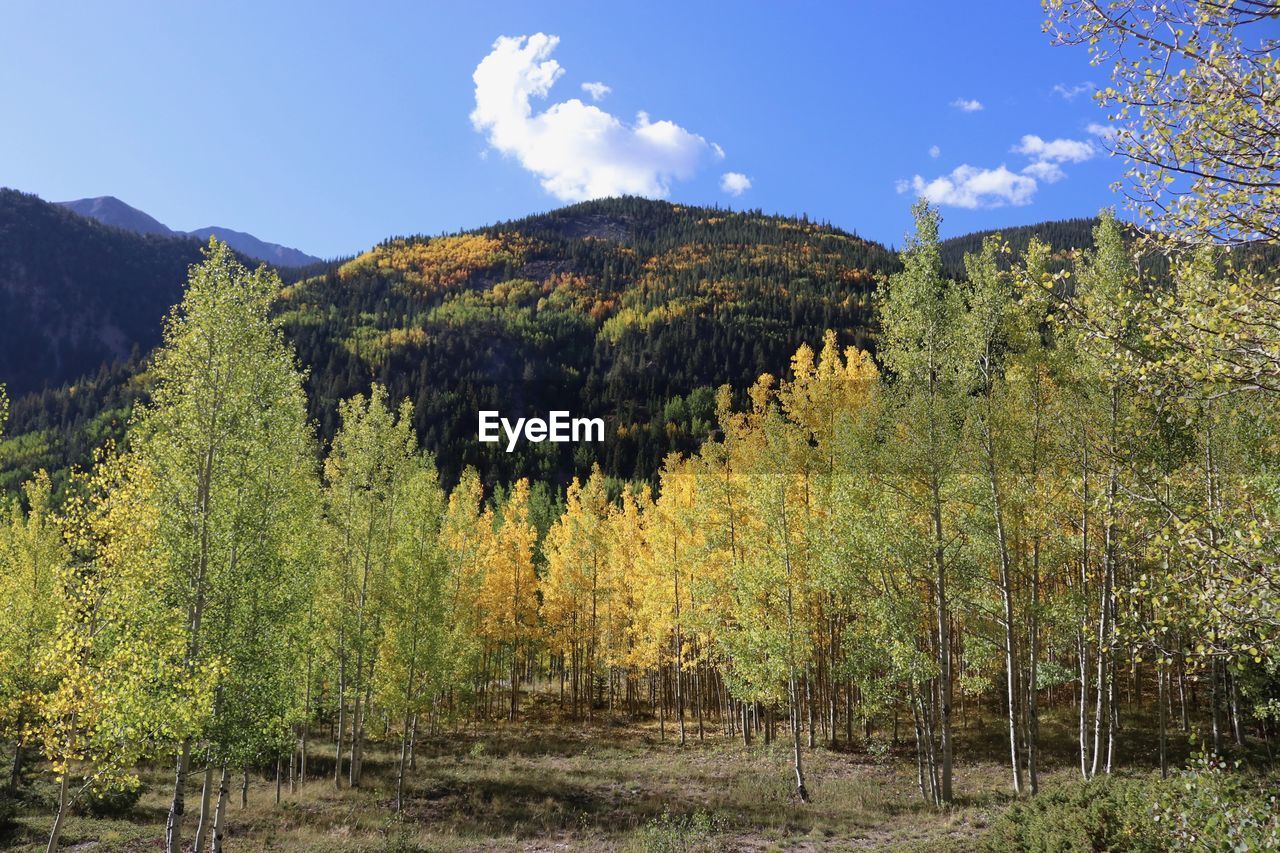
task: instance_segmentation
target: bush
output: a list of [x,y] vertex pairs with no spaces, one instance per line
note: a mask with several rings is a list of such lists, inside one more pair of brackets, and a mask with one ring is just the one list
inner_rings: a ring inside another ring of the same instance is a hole
[[1280,849],[1280,784],[1274,779],[1252,777],[1216,758],[1198,757],[1160,800],[1155,810],[1157,819],[1169,837],[1168,848],[1175,850],[1261,850]]
[[1200,757],[1173,779],[1098,777],[1090,781],[1069,784],[1015,804],[993,825],[986,844],[991,851],[1021,850],[1061,853],[1102,850],[1137,851],[1197,850],[1204,851],[1280,850],[1280,784],[1276,779],[1247,774],[1219,759]]
[[0,785],[0,841],[7,839],[16,826],[16,820],[19,810],[19,805],[16,798],[4,787]]
[[1030,853],[1067,853],[1109,850],[1159,853],[1169,847],[1152,811],[1153,787],[1161,785],[1160,780],[1120,778],[1100,775],[1093,780],[1066,785],[1016,803],[992,826],[987,849],[994,851],[1020,850]]
[[636,835],[632,848],[650,853],[713,853],[724,849],[715,836],[724,829],[721,821],[701,809],[689,815],[674,816],[664,808],[663,814],[649,821]]
[[81,796],[77,805],[77,812],[99,818],[113,818],[122,817],[130,813],[142,796],[143,788],[141,783],[126,787],[92,787]]

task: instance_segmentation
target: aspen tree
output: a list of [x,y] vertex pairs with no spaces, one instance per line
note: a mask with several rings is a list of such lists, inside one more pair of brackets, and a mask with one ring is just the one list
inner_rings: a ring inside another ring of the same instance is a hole
[[910,236],[903,256],[904,270],[891,276],[881,302],[882,342],[880,356],[892,377],[891,395],[898,426],[893,430],[889,461],[892,468],[890,475],[899,493],[917,505],[924,525],[918,532],[931,547],[932,592],[936,615],[933,641],[938,667],[936,694],[941,756],[939,802],[947,805],[952,799],[952,772],[953,612],[948,586],[953,574],[948,553],[952,543],[950,514],[957,482],[962,406],[972,369],[965,356],[961,323],[962,307],[960,288],[943,276],[938,246],[939,215],[923,200],[915,205],[916,232]]
[[[57,851],[66,815],[80,795],[90,789],[129,789],[139,785],[134,766],[168,744],[185,742],[203,727],[221,663],[207,658],[189,666],[186,610],[155,594],[154,566],[166,557],[160,528],[163,521],[151,472],[135,457],[102,452],[92,474],[79,476],[65,510],[64,528],[70,556],[56,567],[56,641],[44,647],[36,671],[52,685],[43,695],[35,732],[58,780],[57,809],[46,850]],[[84,780],[77,790],[70,789],[73,774]]]
[[51,686],[40,676],[36,665],[45,647],[54,640],[58,611],[56,584],[60,572],[69,559],[60,528],[50,506],[51,484],[47,473],[41,470],[22,488],[28,509],[24,512],[18,499],[0,505],[0,735],[14,743],[13,760],[8,786],[16,792],[22,775],[28,730],[38,716],[40,696]]
[[485,620],[483,630],[494,643],[506,649],[508,656],[509,697],[508,720],[514,722],[518,717],[521,655],[531,655],[537,636],[537,604],[538,582],[534,562],[534,549],[538,534],[530,520],[530,484],[526,478],[517,482],[499,511],[500,517],[485,577],[482,597]]
[[985,485],[984,501],[990,520],[1001,603],[1000,618],[1004,661],[1006,721],[1014,792],[1021,795],[1024,786],[1022,756],[1024,734],[1021,730],[1021,657],[1017,642],[1020,613],[1016,612],[1015,576],[1020,572],[1010,500],[1011,478],[1005,467],[1012,465],[1010,436],[1004,434],[1011,426],[998,410],[1005,383],[1005,371],[1012,346],[1014,302],[1012,285],[999,267],[999,259],[1008,252],[998,235],[985,239],[980,254],[964,257],[969,284],[965,319],[976,375],[976,394],[969,413]]
[[415,462],[415,471],[410,475],[404,506],[404,520],[393,552],[387,584],[387,601],[378,671],[377,705],[401,725],[395,807],[398,812],[403,808],[404,785],[411,745],[413,717],[429,712],[430,690],[437,682],[445,651],[444,640],[446,561],[440,538],[445,502],[433,461],[428,458]]
[[575,715],[581,715],[581,705],[585,704],[588,718],[594,715],[594,687],[599,655],[601,617],[609,598],[604,569],[606,557],[605,525],[609,514],[603,475],[595,465],[585,486],[575,477],[566,493],[565,510],[549,529],[544,546],[547,563],[546,575],[542,582],[542,611],[553,649],[570,662],[573,707]]
[[[291,587],[293,574],[309,570],[286,554],[291,538],[307,534],[291,526],[297,504],[314,485],[314,458],[300,374],[276,324],[268,313],[281,285],[278,276],[264,266],[251,273],[239,264],[226,246],[211,238],[203,263],[193,267],[183,300],[166,322],[164,343],[155,356],[153,401],[139,410],[130,429],[130,451],[148,471],[158,517],[156,528],[160,556],[153,586],[156,595],[185,614],[183,633],[187,650],[182,668],[187,675],[206,669],[217,682],[210,685],[211,705],[196,712],[209,723],[201,743],[185,737],[176,747],[174,786],[166,828],[166,849],[179,853],[185,810],[185,779],[194,748],[205,758],[208,768],[227,758],[230,748],[222,714],[245,711],[249,697],[236,689],[272,643],[264,624],[256,636],[245,628],[263,615],[253,615],[255,590],[271,586]],[[275,610],[270,618],[290,618]]]
[[648,554],[645,538],[645,523],[653,508],[648,487],[643,485],[638,492],[624,487],[618,506],[609,514],[605,531],[607,588],[609,592],[601,642],[606,664],[624,670],[626,698],[629,714],[634,718],[638,713],[640,684],[638,675],[654,665],[654,653],[649,644],[653,637],[645,633],[641,620],[640,610],[647,592],[646,580],[642,573]]
[[337,602],[337,611],[330,616],[338,622],[338,675],[335,786],[341,783],[344,736],[348,745],[347,784],[359,787],[362,773],[362,758],[386,604],[386,585],[396,544],[402,531],[404,508],[417,440],[412,431],[412,404],[405,400],[398,410],[390,409],[385,389],[375,384],[368,399],[359,394],[339,406],[342,425],[325,462],[326,512],[336,540],[329,583],[338,587],[328,597]]
[[492,559],[494,523],[490,510],[484,506],[483,488],[475,468],[467,467],[449,496],[441,536],[447,567],[445,616],[447,650],[441,686],[450,692],[470,688],[478,698],[483,698],[487,680],[482,636],[485,615],[481,598],[487,569]]

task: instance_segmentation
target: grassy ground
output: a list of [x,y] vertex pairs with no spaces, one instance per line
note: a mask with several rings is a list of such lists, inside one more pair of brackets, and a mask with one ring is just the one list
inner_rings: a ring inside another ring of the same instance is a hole
[[[812,803],[794,799],[787,742],[747,749],[717,732],[699,743],[695,728],[686,747],[676,746],[670,725],[664,742],[655,725],[550,723],[545,719],[423,743],[407,788],[403,815],[393,814],[395,766],[392,752],[374,749],[367,758],[365,782],[361,789],[335,791],[330,777],[285,790],[277,806],[274,780],[252,776],[248,807],[239,806],[239,777],[233,778],[228,837],[229,850],[336,851],[415,850],[814,850],[818,849],[969,850],[979,844],[984,829],[1011,800],[1009,773],[1002,760],[1000,727],[993,719],[958,732],[955,807],[941,813],[924,804],[917,789],[911,744],[846,752],[819,748],[805,753]],[[123,818],[70,817],[64,833],[64,848],[77,851],[154,850],[160,847],[167,803],[163,768],[144,770],[145,794]],[[1067,726],[1057,727],[1046,722],[1044,787],[1076,776]],[[52,810],[38,808],[42,788],[37,784],[33,802],[20,817],[17,830],[0,847],[42,851]],[[188,841],[194,834],[199,790],[189,791]],[[332,773],[332,759],[316,758],[316,770]],[[1146,763],[1135,750],[1131,760]]]

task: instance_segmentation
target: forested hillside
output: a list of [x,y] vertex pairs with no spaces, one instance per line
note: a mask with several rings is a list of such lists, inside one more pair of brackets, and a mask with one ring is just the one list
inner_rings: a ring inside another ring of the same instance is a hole
[[[560,492],[554,475],[488,488],[471,466],[445,484],[442,457],[421,451],[415,402],[375,384],[338,401],[332,441],[316,445],[307,391],[284,329],[307,328],[315,292],[364,294],[368,325],[312,323],[343,341],[348,365],[377,366],[458,319],[492,330],[499,373],[476,373],[476,386],[514,393],[536,381],[517,366],[527,351],[548,358],[592,332],[607,344],[653,313],[695,312],[707,288],[733,297],[742,280],[679,248],[645,251],[635,231],[607,247],[607,258],[642,255],[640,298],[608,285],[609,262],[541,269],[540,237],[510,227],[433,241],[392,240],[323,277],[286,289],[270,269],[246,270],[218,243],[198,267],[147,371],[150,390],[121,446],[101,452],[56,509],[48,476],[34,472],[0,530],[9,621],[0,626],[0,732],[12,749],[10,803],[50,765],[60,786],[3,832],[26,843],[47,833],[53,850],[78,809],[134,810],[145,777],[152,816],[167,812],[166,849],[183,850],[188,799],[200,803],[194,849],[252,829],[243,822],[253,778],[274,778],[276,792],[389,811],[429,849],[441,843],[435,800],[484,785],[486,743],[546,722],[586,742],[583,773],[601,771],[592,750],[642,742],[645,763],[661,750],[742,750],[771,788],[780,817],[734,816],[744,834],[766,819],[802,823],[838,806],[844,752],[886,756],[900,811],[949,810],[972,841],[987,820],[967,804],[1038,795],[1029,817],[1015,806],[990,843],[1040,832],[1041,809],[1061,820],[1056,791],[1101,802],[1076,836],[1154,852],[1216,820],[1224,796],[1240,822],[1220,834],[1272,844],[1280,837],[1269,780],[1204,757],[1176,782],[1166,777],[1196,752],[1266,765],[1265,747],[1275,738],[1277,608],[1272,586],[1277,421],[1245,317],[1218,314],[1214,294],[1266,295],[1267,278],[1200,251],[1178,258],[1167,286],[1146,278],[1120,223],[1106,215],[1094,229],[1096,248],[1070,256],[1071,291],[1060,288],[1054,250],[1034,239],[1020,257],[990,239],[966,258],[964,282],[943,274],[936,211],[917,205],[917,230],[877,301],[877,357],[830,330],[795,349],[774,374],[710,395],[706,441],[660,460],[656,483],[612,483],[597,465]],[[574,812],[515,826],[516,837],[594,818]],[[1076,782],[1103,779],[1125,765],[1151,769],[1142,783]],[[656,833],[693,831],[634,804]],[[801,241],[790,250],[818,267],[824,257]],[[151,844],[160,832],[155,819],[130,836]],[[450,755],[460,781],[436,789]],[[240,812],[228,805],[232,774],[241,780]],[[430,363],[462,359],[462,340]],[[680,287],[644,277],[654,263]],[[425,779],[414,770],[418,749],[433,768]],[[551,391],[573,391],[567,370]]]
[[[337,401],[379,382],[394,399],[413,398],[417,433],[440,458],[448,482],[467,464],[479,466],[490,483],[529,474],[562,482],[598,461],[608,473],[625,478],[652,476],[667,451],[690,451],[705,437],[713,422],[713,390],[726,382],[742,388],[750,378],[784,363],[796,346],[831,327],[846,342],[869,346],[874,284],[897,265],[896,256],[875,243],[805,220],[624,199],[584,204],[462,235],[390,240],[331,272],[287,288],[280,309],[287,335],[308,367],[312,414],[326,438],[337,428]],[[605,447],[576,449],[546,443],[510,455],[496,445],[477,447],[475,413],[483,407],[525,416],[554,408],[607,419]]]
[[[453,481],[465,464],[476,465],[490,484],[529,474],[561,483],[598,461],[609,474],[623,478],[652,477],[667,451],[693,451],[713,426],[713,389],[726,382],[742,389],[758,374],[783,364],[797,346],[831,328],[846,342],[872,347],[872,301],[877,281],[897,267],[897,257],[882,246],[804,219],[681,206],[638,199],[598,201],[454,236],[392,238],[367,253],[286,287],[275,309],[307,375],[310,411],[324,440],[335,434],[338,401],[379,381],[394,398],[416,400],[414,425],[425,446],[438,453],[446,481]],[[69,461],[82,461],[107,437],[119,435],[131,403],[146,394],[145,359],[98,368],[73,386],[20,397],[25,385],[16,381],[9,440],[0,445],[0,485],[15,488],[24,470],[63,470]],[[608,420],[604,446],[525,445],[511,455],[497,445],[477,446],[475,417],[480,407],[523,416],[558,408]],[[157,328],[164,309],[152,305],[133,312],[142,353],[158,336],[141,321],[149,310]],[[43,216],[68,216],[30,197],[20,197]],[[143,240],[108,230],[105,236]],[[73,226],[103,229],[74,219]]]
[[0,188],[0,376],[13,396],[60,385],[97,372],[102,366],[140,352],[145,353],[159,343],[162,320],[181,295],[188,267],[200,260],[200,240],[141,235],[105,226],[28,194]]

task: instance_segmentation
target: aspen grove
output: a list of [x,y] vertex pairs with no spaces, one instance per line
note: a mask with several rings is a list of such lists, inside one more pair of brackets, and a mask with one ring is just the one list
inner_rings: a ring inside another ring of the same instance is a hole
[[[1230,360],[1239,331],[1202,296],[1247,291],[1251,275],[1207,249],[1173,259],[1162,282],[1152,278],[1120,223],[1104,213],[1092,249],[1061,259],[1036,242],[1017,257],[995,236],[967,258],[963,282],[942,274],[936,211],[921,202],[901,270],[881,284],[876,356],[826,336],[747,389],[720,389],[717,432],[695,455],[667,457],[656,484],[576,477],[544,520],[528,479],[488,490],[470,469],[447,491],[412,429],[413,401],[390,399],[382,387],[342,403],[338,435],[322,453],[306,419],[302,375],[270,311],[281,282],[266,267],[252,272],[212,240],[152,362],[154,391],[120,447],[105,447],[57,509],[42,471],[4,511],[0,538],[0,737],[13,748],[13,778],[43,755],[60,791],[48,850],[57,850],[64,814],[87,791],[135,786],[140,761],[173,767],[166,847],[221,850],[234,780],[265,769],[281,787],[324,776],[334,787],[360,787],[369,745],[394,751],[397,811],[421,739],[521,722],[531,696],[554,702],[566,727],[611,718],[647,724],[664,741],[784,742],[795,797],[811,799],[805,759],[817,748],[864,749],[890,732],[912,743],[919,797],[942,808],[962,794],[954,734],[961,709],[984,708],[1000,719],[1010,787],[1020,794],[1038,791],[1041,716],[1071,719],[1081,777],[1110,773],[1136,718],[1156,721],[1163,772],[1170,737],[1192,738],[1209,754],[1274,732],[1280,600],[1277,590],[1279,408],[1271,387]],[[1182,327],[1197,345],[1161,333],[1171,303],[1201,305],[1217,322]],[[194,774],[201,794],[188,804],[186,782]]]

